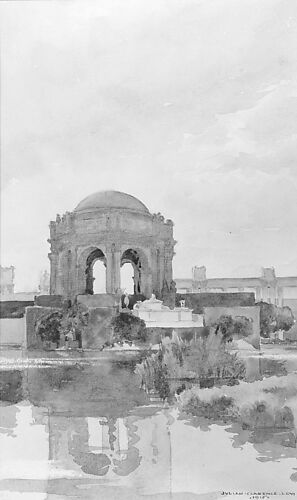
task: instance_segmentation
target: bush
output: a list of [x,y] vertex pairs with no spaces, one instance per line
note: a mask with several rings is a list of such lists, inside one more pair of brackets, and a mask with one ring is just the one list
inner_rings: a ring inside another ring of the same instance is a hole
[[75,305],[68,307],[63,310],[61,309],[52,311],[43,316],[36,322],[35,329],[37,335],[45,342],[51,342],[55,343],[59,346],[61,333],[65,335],[71,331],[76,339],[81,339],[84,330],[88,323],[88,311],[86,307],[80,304],[75,304]]
[[269,337],[269,334],[278,330],[283,330],[287,331],[293,326],[294,322],[294,316],[291,309],[287,306],[282,307],[278,307],[272,304],[261,301],[255,305],[260,306],[260,333],[262,337]]
[[159,394],[160,398],[164,400],[170,396],[170,386],[169,381],[173,378],[177,378],[182,374],[184,343],[178,339],[177,335],[173,334],[173,338],[165,337],[162,341],[160,350],[156,353],[148,352],[145,358],[141,363],[137,364],[135,372],[140,377],[141,383],[141,387],[147,391],[156,390]]
[[232,398],[224,396],[213,398],[210,402],[203,401],[197,397],[192,397],[184,407],[183,409],[185,412],[195,416],[202,417],[214,420],[223,419],[233,420],[237,419],[238,415],[238,411],[234,404],[234,400]]
[[202,337],[192,344],[186,355],[185,362],[189,370],[192,370],[197,373],[200,378],[228,379],[236,381],[245,378],[245,365],[238,357],[237,353],[230,353],[226,348],[225,338],[221,332],[212,331],[207,337]]
[[242,382],[238,385],[212,388],[206,391],[197,387],[193,387],[182,392],[179,396],[178,402],[180,409],[195,416],[206,416],[211,419],[211,411],[216,418],[221,414],[221,418],[230,417],[231,421],[235,416],[236,421],[241,425],[243,429],[258,430],[268,429],[274,432],[294,430],[295,425],[294,420],[294,416],[296,419],[296,388],[297,374],[292,374],[282,377],[276,376],[256,381],[252,383]]
[[221,333],[224,341],[229,342],[233,340],[233,336],[235,335],[240,338],[247,337],[253,333],[252,321],[244,316],[240,316],[233,318],[229,315],[222,315],[213,326],[216,328],[216,333]]
[[60,337],[61,322],[63,317],[63,312],[60,310],[55,310],[43,316],[37,321],[36,326],[36,332],[43,342],[52,342],[57,344],[57,346],[59,345]]
[[136,317],[130,313],[126,312],[124,313],[120,313],[112,319],[111,324],[112,330],[113,328],[112,341],[115,342],[130,341],[130,342],[138,340],[144,342],[147,338],[147,331],[145,323],[142,319]]
[[88,320],[89,316],[88,309],[84,305],[80,304],[74,304],[66,309],[63,314],[60,327],[60,333],[66,335],[71,331],[76,339],[81,339],[82,335],[88,324]]

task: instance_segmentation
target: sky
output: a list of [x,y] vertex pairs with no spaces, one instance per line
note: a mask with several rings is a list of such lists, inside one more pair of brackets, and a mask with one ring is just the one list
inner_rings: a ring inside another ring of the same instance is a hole
[[49,268],[48,253],[49,222],[59,213],[73,210],[80,200],[96,191],[114,189],[132,194],[145,203],[151,212],[160,212],[175,222],[176,255],[174,259],[174,278],[190,277],[193,265],[206,265],[208,277],[250,276],[259,275],[262,266],[274,266],[278,275],[297,275],[297,2],[293,0],[65,0],[0,1],[1,40],[1,265],[16,267],[16,291],[28,291],[36,287],[41,270]]

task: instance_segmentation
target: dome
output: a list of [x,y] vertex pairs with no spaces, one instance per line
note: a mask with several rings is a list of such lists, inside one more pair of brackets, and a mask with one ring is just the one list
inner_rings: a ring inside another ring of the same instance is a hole
[[122,192],[116,191],[101,191],[90,195],[83,199],[77,206],[74,211],[79,212],[96,211],[96,210],[109,208],[130,210],[148,214],[149,212],[148,208],[138,199],[128,194]]

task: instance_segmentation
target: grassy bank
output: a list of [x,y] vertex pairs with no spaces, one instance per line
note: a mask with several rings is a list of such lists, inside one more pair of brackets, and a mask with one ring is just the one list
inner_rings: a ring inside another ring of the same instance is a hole
[[[293,431],[295,437],[295,424],[297,421],[297,374],[291,374],[286,376],[278,377],[274,376],[263,380],[250,383],[241,381],[239,385],[231,386],[224,386],[220,388],[202,389],[195,387],[185,391],[178,396],[178,403],[181,409],[185,412],[195,416],[205,417],[213,420],[234,421],[241,423],[243,429],[281,429]],[[296,447],[296,439],[294,444]]]

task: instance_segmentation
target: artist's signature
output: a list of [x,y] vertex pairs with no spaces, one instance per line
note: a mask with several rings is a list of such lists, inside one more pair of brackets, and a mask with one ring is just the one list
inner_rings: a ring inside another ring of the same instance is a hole
[[220,496],[243,496],[249,499],[250,500],[268,500],[273,497],[287,496],[292,497],[296,496],[296,493],[291,491],[279,491],[281,492],[273,491],[264,492],[254,491],[249,492],[247,491],[222,491]]

